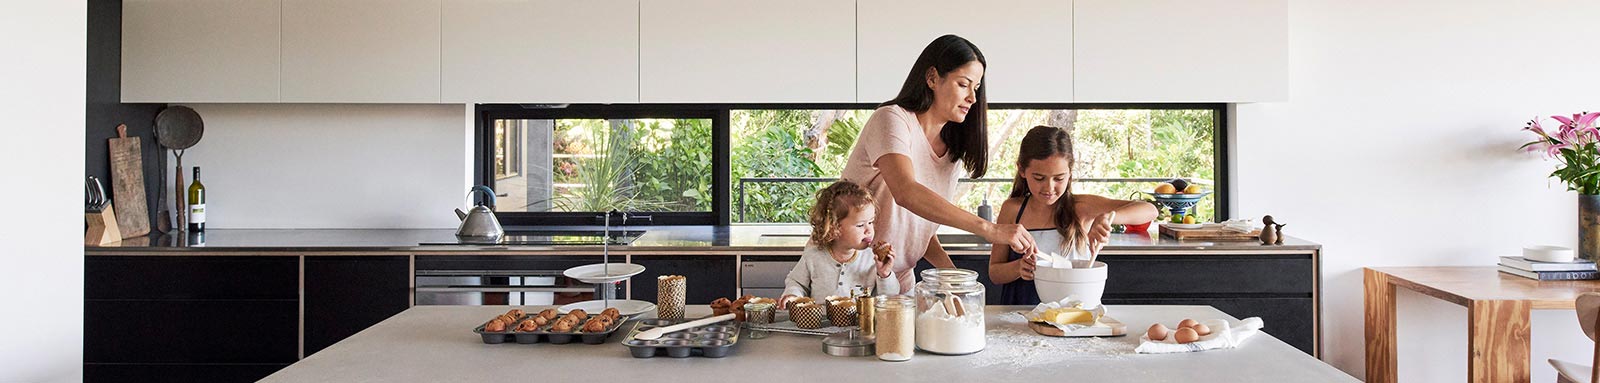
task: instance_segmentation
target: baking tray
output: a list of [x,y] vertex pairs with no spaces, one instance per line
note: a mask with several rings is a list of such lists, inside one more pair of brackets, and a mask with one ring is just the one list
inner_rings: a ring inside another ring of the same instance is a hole
[[636,358],[650,358],[661,355],[677,358],[684,358],[692,356],[700,356],[710,358],[720,358],[728,355],[739,340],[739,325],[723,322],[665,334],[660,339],[647,341],[635,339],[637,333],[657,327],[668,326],[689,320],[676,320],[651,319],[638,321],[624,339],[623,344],[628,347],[631,355]]
[[[553,324],[553,322],[540,327],[536,331],[528,332],[518,331],[511,329],[501,332],[491,332],[483,330],[487,323],[481,324],[474,329],[475,333],[479,334],[484,344],[499,344],[511,341],[521,344],[531,344],[547,342],[553,344],[565,344],[572,343],[576,340],[584,344],[602,344],[612,334],[618,330],[627,322],[632,319],[632,316],[622,315],[610,326],[604,332],[552,332],[548,330]],[[601,314],[590,314],[584,320],[579,322],[579,326],[589,320]]]

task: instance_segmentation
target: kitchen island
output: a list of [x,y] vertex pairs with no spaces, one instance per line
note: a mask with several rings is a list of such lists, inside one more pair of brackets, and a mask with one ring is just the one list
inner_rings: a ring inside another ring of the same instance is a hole
[[[746,332],[727,358],[633,358],[621,341],[632,321],[602,344],[484,344],[471,329],[510,308],[503,306],[416,306],[366,329],[267,377],[264,382],[338,381],[342,382],[451,381],[502,381],[506,380],[643,382],[672,380],[707,381],[815,381],[821,379],[852,381],[992,381],[1000,377],[1012,382],[1075,381],[1110,382],[1134,381],[1237,382],[1352,382],[1356,379],[1263,332],[1248,339],[1239,348],[1176,354],[1135,354],[1139,331],[1158,321],[1171,325],[1184,318],[1238,320],[1209,306],[1112,306],[1108,306],[1108,315],[1126,323],[1132,335],[1106,338],[1051,338],[1034,334],[1019,318],[1003,313],[1027,308],[1016,306],[987,306],[987,349],[971,355],[947,356],[919,352],[908,362],[883,362],[871,357],[835,357],[822,353],[821,337],[776,333],[765,339],[749,339]],[[691,305],[688,317],[709,315],[707,306]],[[523,306],[526,311],[535,312],[547,307]]]

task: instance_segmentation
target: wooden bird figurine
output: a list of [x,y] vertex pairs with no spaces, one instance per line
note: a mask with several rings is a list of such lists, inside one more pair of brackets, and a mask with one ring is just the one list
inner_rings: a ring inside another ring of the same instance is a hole
[[1281,244],[1282,239],[1280,231],[1283,224],[1276,224],[1272,216],[1267,215],[1263,217],[1262,221],[1264,225],[1259,235],[1259,239],[1263,245],[1268,245]]

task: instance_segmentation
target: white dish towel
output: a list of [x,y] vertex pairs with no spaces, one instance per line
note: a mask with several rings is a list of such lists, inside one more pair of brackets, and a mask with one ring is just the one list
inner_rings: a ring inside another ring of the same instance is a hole
[[1193,352],[1238,347],[1243,341],[1256,334],[1264,326],[1264,322],[1258,317],[1249,317],[1235,324],[1231,324],[1224,320],[1216,319],[1205,320],[1201,322],[1213,330],[1212,334],[1202,336],[1200,340],[1185,344],[1177,344],[1170,332],[1166,339],[1159,341],[1151,341],[1147,335],[1140,335],[1140,345],[1134,350],[1138,353],[1149,354]]

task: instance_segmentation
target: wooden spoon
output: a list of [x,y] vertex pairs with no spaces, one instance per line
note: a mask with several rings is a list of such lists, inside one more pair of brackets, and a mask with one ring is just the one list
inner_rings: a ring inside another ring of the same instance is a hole
[[667,333],[674,332],[734,319],[736,315],[730,313],[696,320],[679,324],[669,326],[650,329],[635,335],[634,338],[640,340],[654,340],[658,339]]

